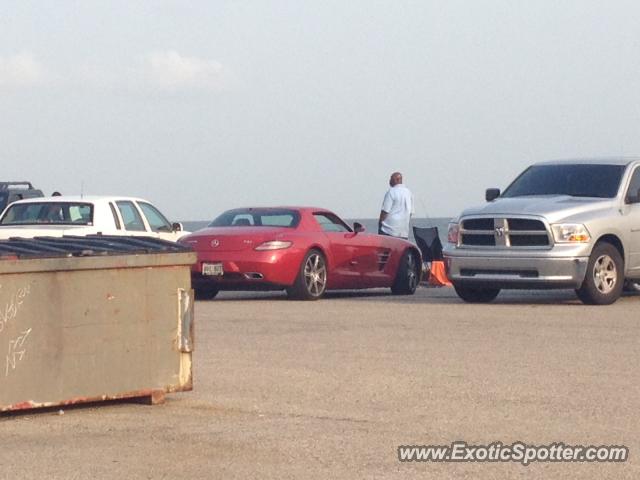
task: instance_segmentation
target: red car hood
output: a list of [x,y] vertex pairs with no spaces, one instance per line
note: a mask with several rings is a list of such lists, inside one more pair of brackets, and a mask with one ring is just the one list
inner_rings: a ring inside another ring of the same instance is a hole
[[254,248],[264,242],[280,238],[284,233],[291,232],[292,228],[272,227],[260,227],[243,226],[239,227],[210,227],[193,233],[181,239],[180,243],[189,245],[197,251],[216,251],[223,252],[249,250]]

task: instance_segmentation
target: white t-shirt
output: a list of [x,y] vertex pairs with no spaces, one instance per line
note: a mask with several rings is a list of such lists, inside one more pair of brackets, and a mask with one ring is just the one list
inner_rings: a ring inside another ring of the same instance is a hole
[[386,192],[382,205],[382,211],[386,212],[387,216],[381,225],[381,230],[385,233],[392,236],[405,238],[409,238],[409,225],[411,216],[414,212],[413,196],[409,189],[402,184],[397,184]]

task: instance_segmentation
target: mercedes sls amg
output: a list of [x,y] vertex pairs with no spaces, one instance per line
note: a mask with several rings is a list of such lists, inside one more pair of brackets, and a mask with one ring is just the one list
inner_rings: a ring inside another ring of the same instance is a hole
[[286,290],[290,298],[312,300],[321,298],[327,290],[356,289],[389,287],[394,294],[403,295],[413,294],[419,284],[422,271],[421,254],[415,245],[403,239],[367,233],[362,225],[355,223],[352,227],[332,212],[325,209],[304,207],[279,207],[275,208],[245,208],[226,211],[210,223],[208,227],[184,237],[179,242],[190,246],[197,252],[198,260],[192,268],[192,284],[198,299],[212,298],[221,290]]

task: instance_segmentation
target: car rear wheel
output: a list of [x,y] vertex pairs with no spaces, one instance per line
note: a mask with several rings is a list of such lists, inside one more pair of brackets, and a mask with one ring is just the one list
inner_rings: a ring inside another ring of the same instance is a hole
[[595,246],[589,259],[586,276],[580,288],[576,290],[577,296],[583,303],[593,305],[606,305],[614,303],[621,295],[624,284],[624,263],[622,257],[616,247],[603,241]]
[[398,295],[410,295],[414,294],[420,281],[421,268],[418,255],[413,250],[406,250],[403,255],[400,262],[394,283],[391,288],[393,294]]
[[316,300],[322,297],[326,291],[327,279],[327,269],[326,260],[323,254],[318,250],[312,248],[305,256],[302,262],[294,284],[287,289],[287,294],[291,299],[304,300]]
[[498,295],[501,289],[482,287],[468,286],[458,285],[454,284],[454,289],[459,297],[466,302],[471,303],[487,303],[493,301]]
[[219,289],[212,287],[201,287],[197,288],[194,288],[194,296],[196,300],[211,300],[219,293]]

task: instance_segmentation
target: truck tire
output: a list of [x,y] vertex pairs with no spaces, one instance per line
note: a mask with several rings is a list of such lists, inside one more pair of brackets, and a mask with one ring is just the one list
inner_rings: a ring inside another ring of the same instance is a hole
[[501,289],[493,288],[481,287],[458,285],[454,284],[454,289],[459,297],[466,302],[471,303],[487,303],[493,301],[498,295]]
[[583,303],[591,305],[608,305],[614,303],[621,295],[624,285],[624,262],[617,248],[611,244],[606,242],[601,242],[595,246],[590,256],[584,281],[580,288],[576,289],[576,293],[578,297]]
[[419,257],[413,250],[410,249],[405,251],[400,261],[393,285],[391,286],[391,290],[394,295],[413,295],[415,292],[420,281],[421,271],[421,267]]
[[293,285],[286,290],[289,298],[296,300],[318,300],[323,296],[326,290],[327,279],[328,277],[326,260],[322,252],[316,249],[311,249],[305,256],[301,263],[297,277]]

